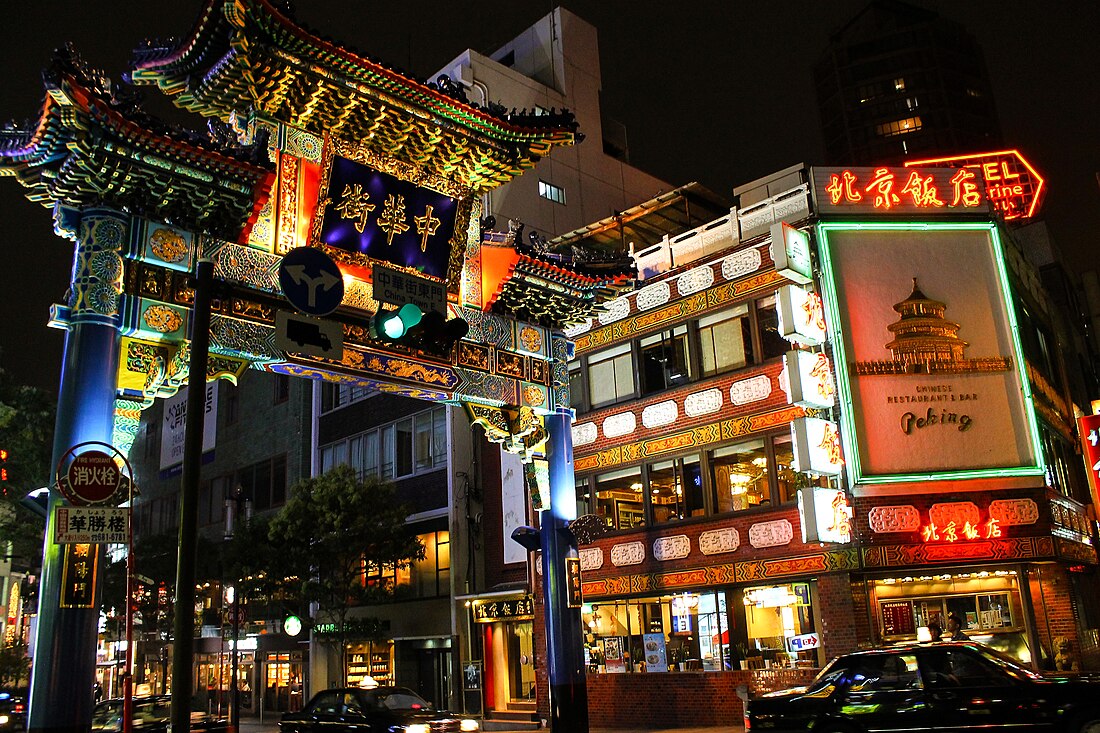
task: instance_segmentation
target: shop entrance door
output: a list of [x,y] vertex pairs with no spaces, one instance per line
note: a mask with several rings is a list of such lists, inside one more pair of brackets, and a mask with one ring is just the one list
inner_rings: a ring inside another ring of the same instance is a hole
[[451,655],[449,651],[437,649],[417,649],[416,653],[417,675],[417,693],[431,702],[436,709],[446,709],[450,707],[449,695],[450,689],[450,677]]
[[535,702],[535,677],[533,659],[533,625],[531,621],[518,621],[504,623],[506,659],[508,674],[509,690],[508,699],[510,707],[524,709]]
[[300,685],[302,670],[302,662],[297,660],[291,661],[289,653],[274,653],[268,654],[264,665],[261,694],[264,711],[281,712],[292,711],[292,702],[296,705],[300,700],[300,692],[297,698],[292,700],[291,690],[292,681]]

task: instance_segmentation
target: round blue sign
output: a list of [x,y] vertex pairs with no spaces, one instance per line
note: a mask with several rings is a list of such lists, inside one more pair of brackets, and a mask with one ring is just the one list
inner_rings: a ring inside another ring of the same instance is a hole
[[344,286],[342,274],[336,264],[329,256],[319,249],[308,247],[300,247],[292,250],[283,257],[278,270],[280,286],[291,305],[299,311],[308,315],[321,316],[329,314],[340,305],[344,294]]

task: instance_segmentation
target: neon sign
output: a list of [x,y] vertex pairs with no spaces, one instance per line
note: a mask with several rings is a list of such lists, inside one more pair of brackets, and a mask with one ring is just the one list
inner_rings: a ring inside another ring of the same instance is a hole
[[989,206],[988,195],[983,188],[980,176],[968,168],[937,168],[917,169],[880,166],[871,168],[849,168],[838,170],[814,169],[812,173],[817,211],[824,213],[849,212],[955,214],[961,211],[987,211]]
[[1006,220],[1034,217],[1040,203],[1045,181],[1016,149],[995,152],[983,153],[906,162],[906,167],[935,165],[942,164],[961,169],[978,170],[985,182],[985,194],[995,210],[1001,213]]
[[942,527],[939,527],[931,521],[920,528],[922,540],[927,543],[940,541],[951,543],[962,540],[971,540],[981,538],[990,539],[1002,536],[999,521],[991,516],[986,522],[976,525],[967,520],[960,525],[953,520]]

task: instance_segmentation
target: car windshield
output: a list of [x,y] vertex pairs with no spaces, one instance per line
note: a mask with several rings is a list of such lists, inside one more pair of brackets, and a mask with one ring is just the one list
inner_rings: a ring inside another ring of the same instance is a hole
[[388,710],[411,710],[415,711],[431,709],[431,705],[423,699],[410,690],[401,690],[397,691],[382,693],[377,693],[376,698],[378,703]]

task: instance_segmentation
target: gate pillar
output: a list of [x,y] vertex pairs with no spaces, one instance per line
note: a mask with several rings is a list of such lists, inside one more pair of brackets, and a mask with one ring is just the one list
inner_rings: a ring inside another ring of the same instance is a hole
[[[118,339],[119,305],[123,268],[121,251],[129,240],[130,218],[108,209],[91,209],[80,212],[59,208],[54,212],[58,230],[76,241],[69,302],[54,309],[52,321],[66,330],[53,449],[53,467],[70,447],[87,440],[111,444],[119,357]],[[92,716],[97,637],[99,594],[95,577],[102,564],[102,547],[93,545],[89,554],[91,592],[73,593],[73,577],[65,577],[66,554],[74,547],[54,544],[54,507],[67,503],[51,482],[35,640],[35,660],[31,679],[28,730],[33,733],[83,733],[85,726],[74,721],[89,721]]]

